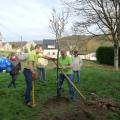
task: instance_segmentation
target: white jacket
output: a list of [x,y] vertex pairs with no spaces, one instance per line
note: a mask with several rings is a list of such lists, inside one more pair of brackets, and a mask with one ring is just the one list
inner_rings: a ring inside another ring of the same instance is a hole
[[73,71],[76,71],[80,70],[80,69],[82,65],[82,60],[80,56],[79,55],[76,57],[73,56]]

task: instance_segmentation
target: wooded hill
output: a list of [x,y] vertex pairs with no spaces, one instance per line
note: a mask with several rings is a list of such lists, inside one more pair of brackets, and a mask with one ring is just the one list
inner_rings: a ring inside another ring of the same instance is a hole
[[66,48],[67,50],[71,50],[75,49],[80,50],[78,51],[84,54],[85,53],[95,52],[98,47],[103,46],[113,46],[113,45],[112,41],[106,39],[105,36],[101,35],[93,37],[92,36],[76,35],[70,35],[72,36],[67,36],[60,39],[59,42],[60,48]]

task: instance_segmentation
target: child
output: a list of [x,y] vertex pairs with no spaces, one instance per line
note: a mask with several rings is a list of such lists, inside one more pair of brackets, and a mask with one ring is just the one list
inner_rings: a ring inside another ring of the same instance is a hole
[[11,82],[9,83],[8,88],[11,87],[12,84],[15,88],[16,86],[15,82],[16,80],[18,75],[20,70],[21,70],[21,64],[18,58],[15,54],[16,53],[12,53],[9,59],[10,59],[12,65],[12,69],[10,73],[10,74],[12,78]]

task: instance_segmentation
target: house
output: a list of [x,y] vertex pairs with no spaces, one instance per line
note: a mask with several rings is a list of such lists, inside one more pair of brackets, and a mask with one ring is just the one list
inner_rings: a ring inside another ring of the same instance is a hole
[[43,39],[43,49],[56,49],[57,48],[56,41],[57,40],[49,39]]
[[85,56],[85,59],[88,60],[96,61],[97,60],[96,55],[96,53],[92,52],[94,53],[90,53]]
[[0,31],[0,48],[1,50],[3,46],[2,39],[2,35]]
[[97,60],[96,55],[96,53],[94,52],[92,53],[87,54],[83,55],[80,55],[81,59],[93,61],[96,61]]
[[43,43],[44,54],[48,56],[57,58],[57,54],[58,50],[57,49],[56,40],[52,39],[45,39],[44,38]]
[[2,40],[0,40],[0,51],[2,49],[3,45]]
[[20,48],[20,49],[25,45],[28,43],[25,41],[20,42],[22,41],[17,41],[15,42],[9,42],[9,44],[10,44],[15,48]]
[[1,31],[0,34],[0,50],[5,51],[11,51],[12,49],[12,45],[9,43],[7,43],[3,42],[3,37]]
[[4,43],[3,49],[7,51],[12,51],[12,45],[10,43],[6,43],[5,45]]
[[27,49],[28,53],[30,51],[35,47],[36,43],[34,41],[30,41],[28,42],[24,45],[24,49]]
[[43,41],[41,40],[33,40],[35,44],[37,44],[41,46],[43,46]]

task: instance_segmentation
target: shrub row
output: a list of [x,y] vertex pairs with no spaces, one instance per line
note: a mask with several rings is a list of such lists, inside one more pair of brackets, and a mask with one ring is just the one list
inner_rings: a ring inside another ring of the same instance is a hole
[[[97,61],[101,64],[114,65],[114,48],[112,47],[99,47],[96,52],[96,55]],[[120,47],[119,49],[119,59],[120,57]],[[120,64],[120,59],[119,61],[119,66]]]

